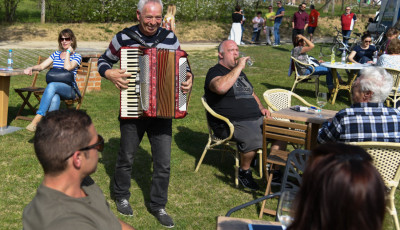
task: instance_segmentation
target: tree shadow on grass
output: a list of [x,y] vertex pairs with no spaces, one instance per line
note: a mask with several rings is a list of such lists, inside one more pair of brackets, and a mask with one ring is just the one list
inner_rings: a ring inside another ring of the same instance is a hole
[[[199,169],[198,173],[201,173],[202,170],[207,170],[203,166],[208,165],[214,167],[222,173],[222,175],[214,174],[215,177],[224,183],[229,185],[232,187],[236,187],[234,182],[235,180],[235,161],[230,151],[224,152],[222,150],[208,150]],[[177,128],[179,132],[174,135],[175,142],[179,149],[191,155],[195,158],[193,168],[189,169],[194,171],[199,161],[208,140],[208,133],[205,133],[194,131],[192,129],[182,126],[178,126]],[[256,199],[257,192],[250,192],[254,194]]]
[[[139,187],[142,192],[144,199],[146,207],[150,201],[150,188],[152,177],[152,172],[151,168],[152,164],[152,158],[151,154],[139,146],[139,147],[135,155],[132,167],[131,180],[132,185],[129,191],[132,191],[132,186],[136,186],[133,182],[135,181]],[[107,142],[105,143],[105,147],[102,153],[102,157],[99,159],[99,163],[103,164],[105,168],[106,172],[110,179],[109,190],[110,188],[110,197],[115,200],[115,196],[113,186],[114,182],[115,166],[117,159],[120,143],[120,138],[112,138]],[[138,194],[130,194],[135,196]]]

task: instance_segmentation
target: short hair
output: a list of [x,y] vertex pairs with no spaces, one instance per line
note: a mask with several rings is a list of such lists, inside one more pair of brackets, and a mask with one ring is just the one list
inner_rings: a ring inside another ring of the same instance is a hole
[[378,67],[368,67],[360,70],[360,79],[359,83],[361,91],[364,92],[369,91],[373,92],[370,102],[376,103],[385,101],[388,95],[392,91],[393,77],[389,74],[388,74],[384,68]]
[[399,35],[400,33],[400,31],[394,27],[392,27],[388,29],[386,33],[386,36],[389,37],[393,36],[394,35]]
[[262,13],[263,12],[259,11],[258,10],[257,15],[262,14]]
[[389,44],[387,48],[387,53],[390,54],[400,54],[400,40],[397,38],[392,39],[389,43]]
[[327,143],[319,146],[313,150],[309,164],[304,172],[301,186],[294,202],[294,220],[287,230],[315,230],[354,229],[377,230],[382,229],[382,225],[385,213],[385,201],[386,189],[380,174],[373,165],[371,157],[361,147],[348,145],[339,143]]
[[[224,53],[223,46],[225,42],[229,41],[231,40],[226,39],[224,40],[219,44],[218,49],[218,53],[224,54],[222,53]],[[218,55],[218,60],[220,60],[219,56]]]
[[163,11],[163,7],[162,0],[139,0],[137,7],[137,10],[141,13],[142,13],[143,7],[148,3],[157,3],[161,5],[161,11]]
[[242,8],[238,5],[235,6],[235,11],[240,11],[241,9]]
[[66,169],[68,163],[65,160],[70,154],[77,150],[86,146],[91,141],[91,136],[88,129],[92,122],[90,117],[84,112],[80,110],[58,110],[56,111],[48,112],[40,121],[37,126],[34,139],[34,146],[37,158],[42,166],[45,174],[57,175]]
[[77,41],[75,36],[72,30],[68,28],[67,29],[63,29],[59,34],[58,39],[59,50],[63,51],[63,47],[61,43],[61,38],[64,37],[62,36],[71,38],[71,47],[75,50],[77,46]]
[[310,6],[310,9],[315,9],[315,7],[312,3]]

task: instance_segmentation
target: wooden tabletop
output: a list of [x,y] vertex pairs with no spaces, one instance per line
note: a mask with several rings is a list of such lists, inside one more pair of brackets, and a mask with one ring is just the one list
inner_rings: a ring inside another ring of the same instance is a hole
[[14,69],[10,70],[0,69],[0,76],[11,76],[20,75],[24,75],[24,69]]
[[302,112],[298,112],[289,108],[285,108],[281,110],[271,113],[272,118],[273,117],[280,118],[292,120],[317,124],[321,124],[328,120],[326,119],[332,118],[336,115],[337,111],[329,110],[322,110],[321,113],[323,117],[319,117],[317,113]]
[[217,221],[217,230],[248,230],[248,224],[255,224],[274,225],[282,225],[278,222],[267,221],[261,220],[255,220],[239,218],[228,217],[222,216],[218,216]]

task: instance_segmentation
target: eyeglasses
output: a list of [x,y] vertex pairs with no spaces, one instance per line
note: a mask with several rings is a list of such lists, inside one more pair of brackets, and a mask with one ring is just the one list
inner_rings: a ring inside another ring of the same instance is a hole
[[[84,147],[78,150],[79,151],[84,151],[92,149],[97,149],[97,151],[102,152],[104,148],[104,138],[100,135],[98,135],[97,143],[94,144],[86,147]],[[71,157],[72,157],[75,152],[74,152],[64,159],[64,161],[65,161]]]
[[364,40],[365,43],[371,43],[373,41],[371,40]]
[[69,37],[67,38],[60,38],[60,41],[70,41],[72,39]]

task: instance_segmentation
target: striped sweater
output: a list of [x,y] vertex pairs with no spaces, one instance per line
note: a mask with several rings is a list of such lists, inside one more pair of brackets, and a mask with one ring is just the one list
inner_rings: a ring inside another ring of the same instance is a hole
[[[99,58],[98,63],[98,71],[102,77],[105,77],[106,70],[111,69],[113,65],[119,61],[120,57],[120,51],[121,47],[127,46],[132,47],[137,47],[141,45],[126,35],[122,33],[117,33],[113,38],[109,46],[103,55]],[[180,44],[175,34],[171,31],[168,35],[165,40],[159,43],[156,47],[158,48],[175,50],[180,49]],[[151,36],[146,36],[142,34],[139,30],[139,25],[135,25],[130,28],[132,30],[149,45],[151,46],[154,42],[158,35],[162,28],[159,28],[155,35]]]

